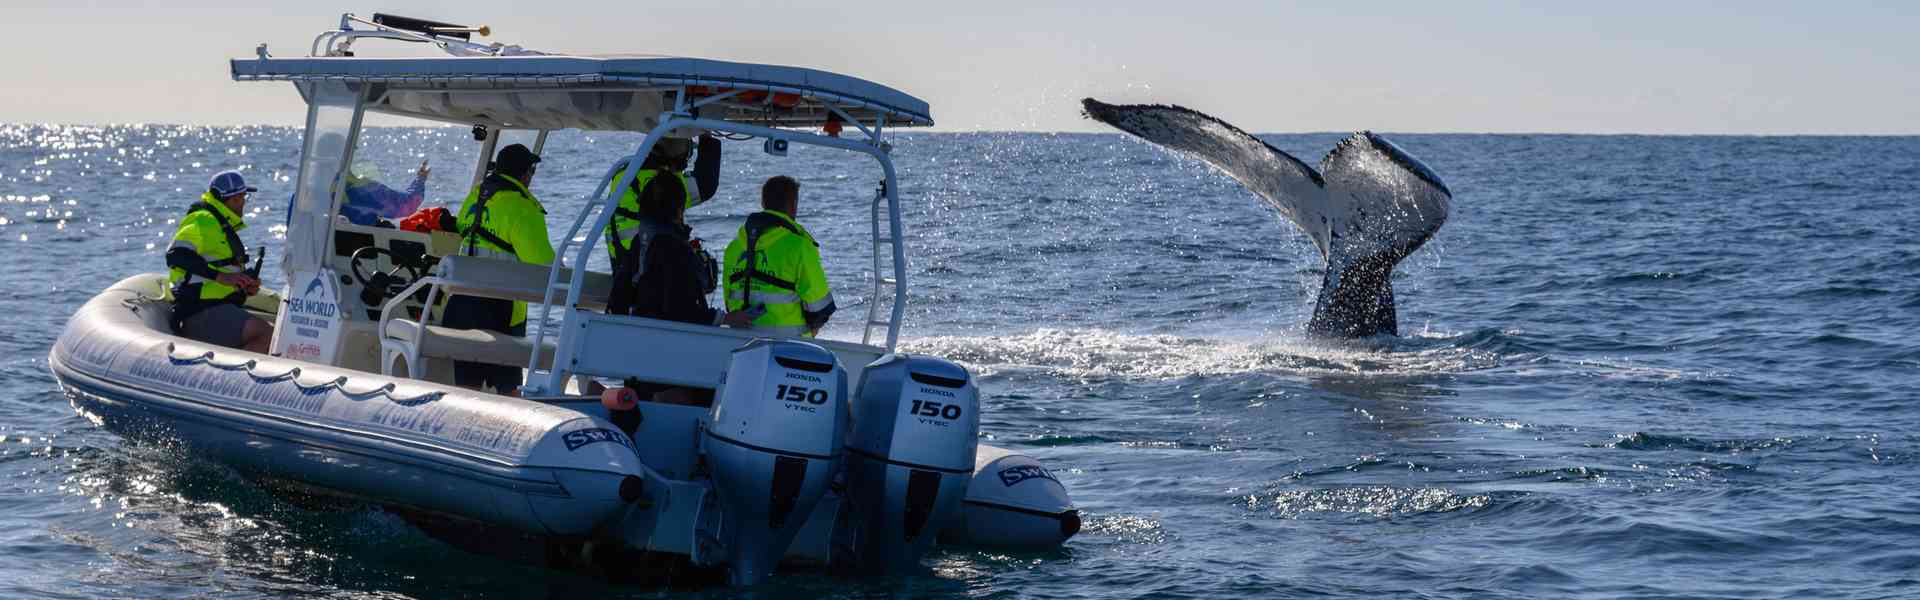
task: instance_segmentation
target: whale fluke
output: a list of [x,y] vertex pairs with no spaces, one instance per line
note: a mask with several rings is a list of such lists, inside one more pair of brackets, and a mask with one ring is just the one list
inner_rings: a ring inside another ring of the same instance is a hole
[[1318,170],[1232,125],[1198,111],[1171,105],[1111,105],[1089,98],[1083,100],[1084,115],[1158,145],[1201,159],[1262,197],[1307,234],[1327,262],[1323,285],[1307,329],[1310,334],[1339,337],[1361,337],[1397,334],[1397,319],[1390,277],[1393,267],[1427,241],[1444,223],[1450,210],[1451,192],[1432,170],[1387,140],[1370,132],[1359,132],[1339,143],[1323,160]]

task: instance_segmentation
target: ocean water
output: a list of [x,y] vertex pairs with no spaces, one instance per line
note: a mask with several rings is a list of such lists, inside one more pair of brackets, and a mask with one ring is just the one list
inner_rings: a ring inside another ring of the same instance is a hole
[[[1037,456],[1057,471],[1086,516],[1086,529],[1059,551],[1023,554],[940,548],[919,577],[849,582],[802,570],[750,590],[632,587],[463,553],[374,508],[316,513],[278,501],[222,467],[169,448],[134,444],[75,415],[48,371],[45,357],[70,312],[125,275],[158,269],[173,224],[214,170],[242,167],[262,190],[248,210],[248,242],[273,245],[294,171],[298,130],[272,128],[0,126],[0,364],[0,597],[884,597],[1920,598],[1920,474],[1915,457],[1920,375],[1920,138],[1388,135],[1440,173],[1456,194],[1451,222],[1397,272],[1401,337],[1364,343],[1317,341],[1302,336],[1322,267],[1310,243],[1251,194],[1200,165],[1117,135],[909,134],[896,139],[909,235],[911,299],[902,347],[963,362],[981,379],[985,440]],[[722,195],[690,218],[710,244],[723,244],[755,205],[759,180],[788,173],[803,181],[801,220],[819,233],[844,314],[828,335],[850,338],[867,296],[866,210],[879,172],[866,158],[797,146],[789,158],[766,157],[751,142],[730,144]],[[375,129],[366,148],[392,181],[430,157],[430,203],[457,203],[471,169],[474,143],[459,129]],[[555,134],[535,183],[558,237],[607,163],[637,143],[636,135]],[[1312,163],[1340,134],[1266,135],[1266,140]]]

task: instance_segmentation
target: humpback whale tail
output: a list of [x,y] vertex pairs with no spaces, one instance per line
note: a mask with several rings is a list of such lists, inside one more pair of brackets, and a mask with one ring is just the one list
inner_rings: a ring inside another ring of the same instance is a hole
[[1338,144],[1323,160],[1318,170],[1224,121],[1190,109],[1166,105],[1111,105],[1089,98],[1083,100],[1084,115],[1158,145],[1202,160],[1264,198],[1312,239],[1327,263],[1323,285],[1307,329],[1310,334],[1337,337],[1362,337],[1397,333],[1397,319],[1390,277],[1393,267],[1425,243],[1446,222],[1452,193],[1433,171],[1387,140],[1370,132],[1357,133]]

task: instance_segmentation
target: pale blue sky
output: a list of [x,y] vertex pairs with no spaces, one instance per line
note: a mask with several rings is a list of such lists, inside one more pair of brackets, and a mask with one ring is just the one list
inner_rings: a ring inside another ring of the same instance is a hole
[[247,56],[263,41],[279,56],[303,55],[314,34],[336,23],[340,12],[384,12],[494,26],[494,40],[550,51],[660,53],[810,66],[872,79],[927,99],[943,130],[1102,130],[1078,116],[1077,98],[1183,104],[1256,131],[1704,133],[1920,133],[1920,2],[1625,2],[1609,3],[1325,2],[898,2],[839,1],[828,4],[776,2],[391,2],[367,5],[264,1],[216,7],[200,2],[9,1],[0,57],[8,82],[0,101],[0,122],[295,123],[303,113],[291,85],[229,81],[226,58]]

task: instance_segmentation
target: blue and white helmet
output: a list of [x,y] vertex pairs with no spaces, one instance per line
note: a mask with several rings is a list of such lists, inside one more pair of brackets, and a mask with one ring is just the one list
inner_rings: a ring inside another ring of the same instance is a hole
[[214,175],[209,184],[209,189],[218,198],[224,199],[244,192],[248,193],[257,192],[257,188],[247,185],[242,174],[237,171],[229,170]]

